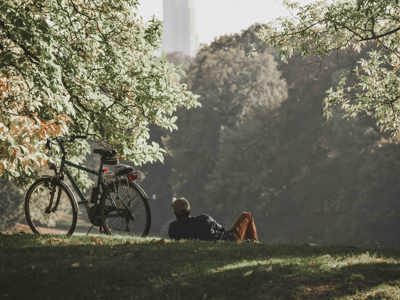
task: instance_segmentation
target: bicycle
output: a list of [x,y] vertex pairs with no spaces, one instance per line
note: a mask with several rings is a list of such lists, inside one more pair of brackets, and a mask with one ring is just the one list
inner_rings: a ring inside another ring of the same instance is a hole
[[[94,149],[93,153],[100,155],[100,165],[98,171],[90,169],[67,160],[67,152],[64,144],[80,138],[84,140],[85,136],[74,136],[67,138],[57,138],[52,140],[48,139],[46,145],[49,150],[56,140],[61,153],[61,162],[59,168],[53,163],[49,163],[49,168],[55,172],[54,176],[43,176],[30,186],[25,197],[24,208],[26,220],[32,231],[37,234],[57,234],[71,236],[76,228],[78,216],[78,205],[84,205],[90,225],[87,235],[94,226],[99,226],[100,232],[107,234],[113,233],[146,236],[150,230],[151,220],[150,208],[148,202],[148,197],[143,189],[137,182],[139,175],[131,166],[120,164],[114,150],[100,149]],[[71,174],[66,167],[71,167],[97,176],[97,182],[92,191],[90,199],[86,198]],[[104,165],[114,166],[115,171],[111,173]],[[65,182],[65,176],[70,182],[74,190]],[[81,201],[77,202],[73,190],[75,191]]]

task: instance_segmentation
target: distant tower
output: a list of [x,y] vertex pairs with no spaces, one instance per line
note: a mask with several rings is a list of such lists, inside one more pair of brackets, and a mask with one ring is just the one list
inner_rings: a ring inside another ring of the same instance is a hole
[[163,15],[164,26],[163,39],[163,51],[167,53],[176,52],[180,52],[186,55],[194,56],[198,47],[198,43],[197,34],[195,28],[195,13],[194,0],[164,0]]

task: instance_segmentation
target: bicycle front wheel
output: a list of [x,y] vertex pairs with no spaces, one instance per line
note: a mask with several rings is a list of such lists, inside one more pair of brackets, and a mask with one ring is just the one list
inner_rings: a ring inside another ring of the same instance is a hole
[[151,215],[147,197],[145,193],[140,186],[135,183],[130,182],[126,179],[117,179],[108,185],[108,193],[105,204],[104,211],[104,215],[105,221],[103,226],[106,233],[113,234],[124,235],[147,236],[149,232],[151,224]]
[[62,182],[54,178],[44,177],[34,183],[28,190],[25,197],[25,214],[26,220],[32,231],[37,234],[65,235],[68,236],[72,235],[76,227],[78,208],[73,195],[69,188]]

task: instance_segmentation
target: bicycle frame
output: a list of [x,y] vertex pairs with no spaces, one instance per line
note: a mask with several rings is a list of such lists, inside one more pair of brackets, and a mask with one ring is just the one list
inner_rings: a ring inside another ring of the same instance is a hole
[[[65,172],[65,174],[72,184],[73,188],[77,192],[79,197],[81,201],[76,204],[80,205],[84,204],[89,215],[89,201],[85,197],[74,179],[66,167],[69,166],[92,174],[97,175],[97,183],[95,187],[97,189],[101,186],[105,190],[103,179],[103,162],[101,159],[99,171],[92,170],[85,167],[71,162],[67,160],[63,156],[60,168],[59,176],[62,180]],[[134,220],[134,218],[130,211],[125,209],[116,209],[112,211],[114,211],[126,213],[128,211],[130,219]],[[115,206],[115,202],[112,198],[111,200]],[[114,217],[119,217],[119,215],[115,215]]]
[[97,176],[97,182],[96,186],[97,188],[102,185],[103,179],[103,164],[101,161],[99,171],[96,171],[77,164],[71,162],[63,158],[61,162],[61,164],[59,174],[59,175],[62,179],[64,175],[65,174],[70,181],[74,190],[75,190],[80,200],[77,204],[80,205],[82,204],[87,205],[89,202],[85,197],[76,182],[66,166],[68,166],[93,174]]
[[[90,169],[67,160],[66,158],[67,154],[65,150],[64,144],[64,140],[57,140],[58,145],[61,151],[62,156],[61,157],[61,163],[58,171],[55,165],[51,167],[55,172],[57,177],[63,180],[65,174],[70,181],[74,190],[77,194],[81,201],[77,202],[78,205],[84,204],[87,211],[89,208],[89,201],[85,197],[71,174],[68,170],[67,166],[75,168],[97,176],[97,183],[95,187],[98,189],[101,185],[103,188],[103,160],[100,160],[100,166],[98,171]],[[51,144],[50,140],[48,140],[47,144],[49,149]],[[55,207],[57,207],[59,202],[58,198]],[[52,204],[52,198],[50,203],[49,208]],[[81,137],[75,137],[78,138],[83,138]]]

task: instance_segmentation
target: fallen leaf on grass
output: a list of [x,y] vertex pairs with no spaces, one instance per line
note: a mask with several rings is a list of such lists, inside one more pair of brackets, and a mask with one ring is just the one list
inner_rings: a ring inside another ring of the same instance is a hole
[[158,239],[160,240],[156,239],[154,239],[149,242],[152,244],[159,244],[161,245],[166,244],[166,240],[164,239]]
[[46,238],[39,240],[40,244],[47,245],[61,245],[66,243],[66,241],[60,238],[54,237],[49,237],[51,238]]
[[104,245],[104,243],[103,239],[102,239],[98,237],[92,237],[91,240],[95,245]]

